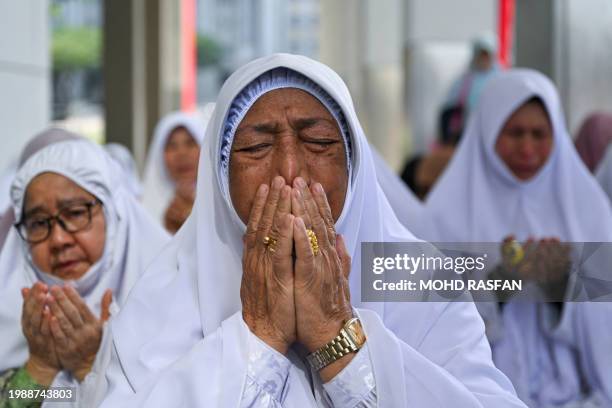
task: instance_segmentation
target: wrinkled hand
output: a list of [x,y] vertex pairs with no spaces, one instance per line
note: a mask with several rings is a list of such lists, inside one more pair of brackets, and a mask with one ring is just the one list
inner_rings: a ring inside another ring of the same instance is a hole
[[533,241],[529,242],[527,249],[533,254],[530,265],[528,278],[536,282],[548,297],[547,301],[562,301],[564,297],[566,288],[568,275],[571,267],[571,259],[570,254],[571,248],[569,244],[562,243],[556,238],[545,238],[536,243]]
[[29,357],[26,363],[25,368],[33,379],[40,384],[46,386],[50,385],[54,377],[61,369],[61,365],[55,349],[55,344],[50,332],[50,313],[46,303],[48,296],[48,286],[37,281],[30,290],[30,288],[23,288],[21,292],[24,301],[21,322],[22,330],[27,341],[29,352]]
[[[321,184],[315,183],[309,188],[303,179],[299,177],[294,180],[294,188],[292,192],[292,212],[296,217],[294,221],[294,237],[296,254],[295,269],[295,296],[297,335],[299,342],[312,352],[323,346],[337,336],[346,321],[352,317],[348,277],[350,270],[351,261],[342,238],[336,235],[331,210]],[[317,238],[320,253],[315,255],[313,251],[306,231],[307,227],[313,230]]]
[[[243,272],[240,292],[243,317],[251,332],[284,355],[296,338],[292,250],[293,246],[293,224],[294,218],[291,212],[291,190],[282,177],[275,177],[270,189],[267,185],[261,185],[257,191],[244,238],[244,249],[242,262]],[[276,239],[276,243],[267,247],[264,241],[265,236]]]
[[99,319],[93,314],[75,289],[70,286],[53,286],[50,291],[51,295],[48,301],[51,311],[50,328],[56,347],[56,351],[60,362],[63,368],[71,372],[81,382],[88,373],[92,367],[101,342],[104,322],[108,320],[110,314],[109,310],[112,299],[112,292],[108,289],[102,297],[101,314]]
[[[531,237],[521,246],[524,254],[523,258],[518,264],[514,264],[505,256],[502,261],[503,269],[507,274],[506,278],[518,278],[535,282],[539,285],[550,298],[549,300],[562,300],[565,290],[568,274],[571,267],[570,245],[562,243],[556,238],[545,238],[538,240]],[[509,244],[513,237],[511,236],[504,240],[503,246]]]

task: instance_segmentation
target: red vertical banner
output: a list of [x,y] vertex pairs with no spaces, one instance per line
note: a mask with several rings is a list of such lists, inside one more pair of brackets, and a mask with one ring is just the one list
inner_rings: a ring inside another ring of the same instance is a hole
[[499,0],[498,5],[498,9],[499,19],[498,23],[499,49],[499,61],[500,65],[506,68],[512,65],[513,36],[514,32],[515,6],[515,0]]
[[182,84],[181,95],[181,109],[187,111],[196,109],[196,83],[197,52],[196,37],[196,0],[181,0],[181,73]]

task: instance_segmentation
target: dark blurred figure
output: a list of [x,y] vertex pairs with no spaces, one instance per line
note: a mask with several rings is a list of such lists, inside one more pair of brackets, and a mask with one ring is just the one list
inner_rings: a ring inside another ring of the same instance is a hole
[[608,145],[612,139],[612,113],[597,112],[588,116],[582,124],[575,141],[575,145],[578,152],[583,161],[590,171],[594,172],[605,153]]
[[440,115],[438,132],[439,136],[437,144],[429,154],[414,156],[408,160],[401,174],[402,179],[420,200],[425,200],[427,194],[450,160],[454,151],[455,147],[459,140],[463,129],[464,111],[462,107],[450,107],[443,110]]

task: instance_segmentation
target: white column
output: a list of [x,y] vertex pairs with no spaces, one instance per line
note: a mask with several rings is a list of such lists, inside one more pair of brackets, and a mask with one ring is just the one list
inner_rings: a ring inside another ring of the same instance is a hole
[[36,133],[42,130],[49,123],[51,102],[50,93],[50,47],[49,6],[47,0],[22,0],[16,1],[0,0],[0,123],[2,127],[0,135],[0,174],[12,160],[16,159],[25,143]]
[[392,165],[397,166],[402,157],[401,149],[404,143],[405,127],[403,117],[403,80],[401,60],[402,56],[402,0],[355,1],[351,0],[321,0],[320,60],[330,66],[340,74],[349,87],[361,122],[371,143],[376,146]]

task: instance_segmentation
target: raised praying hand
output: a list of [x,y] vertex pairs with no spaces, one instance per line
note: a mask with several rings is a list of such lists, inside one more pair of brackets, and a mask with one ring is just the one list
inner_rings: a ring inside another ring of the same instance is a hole
[[[261,185],[256,194],[244,239],[243,274],[240,294],[243,308],[243,319],[253,333],[283,355],[294,342],[300,343],[312,353],[337,336],[344,323],[352,317],[348,279],[351,261],[342,238],[335,233],[334,222],[326,196],[321,185],[315,182],[309,188],[300,176],[294,180],[293,187],[287,185],[282,177],[275,177],[271,186]],[[325,377],[324,369],[320,374]]]
[[82,381],[91,369],[100,346],[104,323],[110,316],[109,310],[113,295],[109,289],[103,295],[100,319],[94,316],[81,297],[73,287],[67,286],[62,287],[56,286],[49,287],[38,281],[31,289],[25,287],[22,291],[24,302],[22,317],[22,328],[28,343],[30,357],[25,368],[33,378],[42,385],[49,385],[59,370],[69,370],[77,380]]

